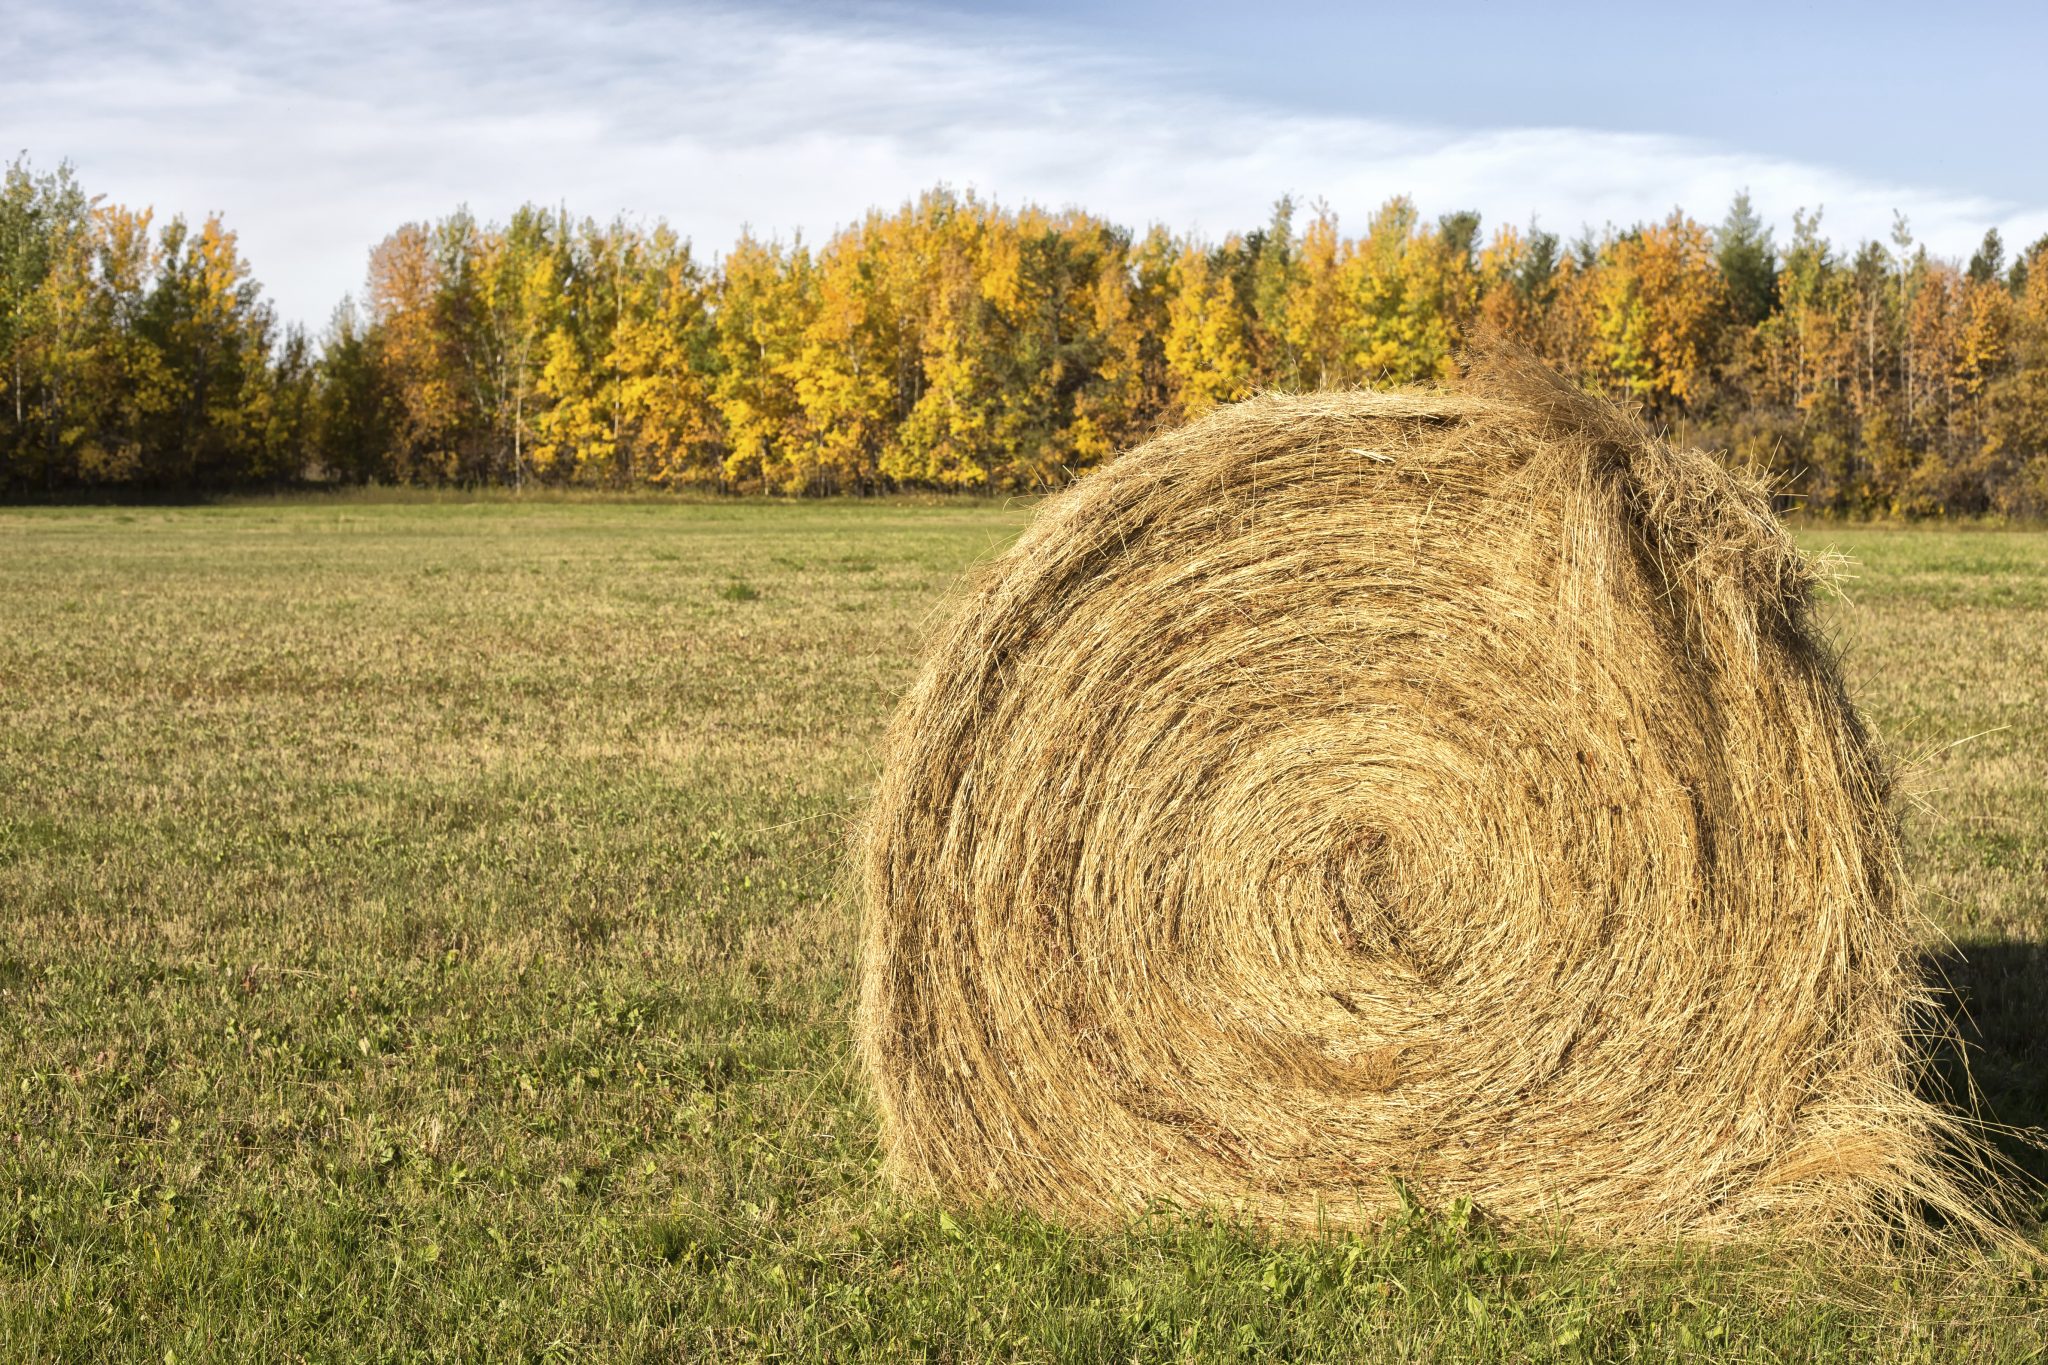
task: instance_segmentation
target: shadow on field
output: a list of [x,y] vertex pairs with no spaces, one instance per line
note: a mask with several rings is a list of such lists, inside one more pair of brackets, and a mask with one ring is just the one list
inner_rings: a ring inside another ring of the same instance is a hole
[[[2048,1130],[2048,945],[1997,941],[1968,941],[1929,957],[1927,964],[1939,982],[1945,980],[1954,998],[1948,1003],[1966,1051],[1968,1070],[1981,1098],[1984,1117],[1999,1125]],[[2008,1155],[2037,1179],[2048,1181],[2048,1152],[2008,1136],[1999,1140]],[[1938,1067],[1952,1094],[1961,1094],[1960,1070],[1952,1048],[1944,1048]]]

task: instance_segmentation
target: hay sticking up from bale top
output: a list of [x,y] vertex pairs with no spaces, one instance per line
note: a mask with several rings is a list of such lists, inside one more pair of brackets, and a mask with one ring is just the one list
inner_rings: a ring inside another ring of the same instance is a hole
[[1508,1220],[1567,1215],[1582,1233],[1616,1240],[1777,1233],[1881,1236],[1926,1218],[1983,1229],[1961,1127],[1919,1097],[1913,1040],[1931,1025],[1881,764],[1808,617],[1809,571],[1756,490],[1525,362],[1505,361],[1453,391],[1258,397],[1146,444],[1047,503],[1018,543],[992,564],[932,652],[890,731],[883,782],[866,831],[860,1048],[876,1089],[892,1175],[942,1197],[1013,1200],[1057,1217],[1113,1216],[1159,1199],[1235,1209],[1284,1226],[1371,1225],[1391,1211],[1395,1176],[1434,1202],[1463,1197]]

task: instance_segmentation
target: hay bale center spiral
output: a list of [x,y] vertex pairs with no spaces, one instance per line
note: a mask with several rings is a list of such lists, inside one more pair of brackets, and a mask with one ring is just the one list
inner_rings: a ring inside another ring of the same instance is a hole
[[1615,1239],[1733,1236],[1754,1229],[1847,1235],[1977,1216],[1954,1121],[1921,1096],[1913,1038],[1930,1024],[1883,767],[1808,612],[1813,575],[1754,487],[1525,362],[1504,362],[1445,391],[1259,396],[1151,441],[1046,502],[1016,545],[983,568],[899,709],[861,851],[865,890],[859,1046],[876,1091],[889,1170],[906,1186],[955,1200],[1005,1199],[1059,1218],[1100,1220],[1168,1199],[1298,1228],[1374,1225],[1394,1208],[1396,1179],[1433,1202],[1464,1198],[1509,1221],[1567,1217],[1580,1231]]

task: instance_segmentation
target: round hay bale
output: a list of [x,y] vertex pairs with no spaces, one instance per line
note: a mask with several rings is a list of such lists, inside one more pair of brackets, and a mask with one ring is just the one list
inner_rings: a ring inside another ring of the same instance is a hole
[[865,893],[858,1042],[877,1095],[888,1169],[904,1185],[954,1199],[999,1198],[1067,1219],[1119,1215],[1158,1201],[1228,1209],[1294,1228],[1371,1225],[1395,1208],[1397,1179],[1431,1203],[1464,1198],[1509,1221],[1566,1216],[1582,1234],[1616,1240],[1924,1228],[1926,1215],[1977,1226],[1971,1143],[1944,1111],[1920,1097],[1916,1039],[1933,1027],[1880,759],[1808,614],[1812,573],[1755,488],[1526,362],[1505,361],[1449,391],[1259,396],[1155,439],[1047,501],[1016,545],[987,565],[900,707],[862,847]]

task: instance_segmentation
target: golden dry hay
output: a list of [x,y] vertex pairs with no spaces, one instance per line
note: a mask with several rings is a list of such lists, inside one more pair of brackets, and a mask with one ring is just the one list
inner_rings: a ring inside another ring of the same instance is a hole
[[1431,1202],[1463,1197],[1510,1221],[1565,1216],[1582,1234],[1615,1241],[1762,1233],[1877,1238],[1936,1219],[1981,1230],[1975,1149],[1960,1123],[1920,1096],[1916,1040],[1933,1026],[1881,763],[1809,614],[1810,569],[1753,487],[1527,363],[1505,359],[1450,391],[1260,396],[1149,442],[1046,503],[1020,541],[985,569],[900,708],[862,846],[865,899],[859,1043],[878,1098],[889,1171],[906,1186],[956,1199],[999,1198],[1070,1219],[1118,1215],[1164,1198],[1298,1227],[1371,1225],[1389,1213],[1398,1177]]

